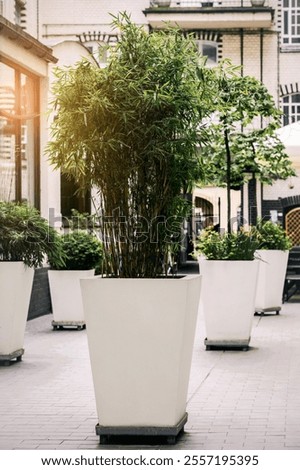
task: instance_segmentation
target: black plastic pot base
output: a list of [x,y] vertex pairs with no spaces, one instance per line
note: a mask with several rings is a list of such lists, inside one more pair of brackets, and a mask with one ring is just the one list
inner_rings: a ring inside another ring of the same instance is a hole
[[207,337],[204,341],[205,346],[207,351],[214,350],[238,350],[247,351],[249,350],[249,346],[250,338],[247,340],[236,340],[232,341],[224,340],[225,341],[219,340],[208,340]]
[[279,315],[280,310],[281,312],[281,307],[269,307],[271,308],[260,309],[256,310],[254,314],[256,316],[265,316],[265,314],[272,314]]
[[13,364],[14,363],[19,362],[22,360],[22,356],[24,353],[24,349],[20,349],[12,353],[5,355],[0,355],[0,366],[9,366]]
[[235,351],[233,350],[240,351],[247,351],[249,350],[249,346],[225,346],[215,346],[207,345],[206,347],[206,351],[218,351],[222,350]]
[[179,434],[183,432],[185,423],[186,424],[188,417],[186,412],[177,425],[168,427],[124,426],[102,426],[98,424],[95,426],[96,434],[100,436],[100,444],[111,444],[116,442],[124,444],[131,445],[142,442],[149,445],[149,441],[153,444],[164,441],[168,444],[171,445],[175,444]]
[[80,321],[78,322],[74,321],[66,322],[60,322],[52,321],[52,324],[53,330],[66,329],[71,329],[82,330],[86,328],[86,324],[85,323]]

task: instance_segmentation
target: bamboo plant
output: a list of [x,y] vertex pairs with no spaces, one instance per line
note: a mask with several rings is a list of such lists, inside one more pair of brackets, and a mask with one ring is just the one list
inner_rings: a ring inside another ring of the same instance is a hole
[[52,128],[52,139],[48,148],[51,162],[64,173],[75,178],[83,190],[93,185],[98,188],[100,203],[98,219],[106,256],[106,271],[117,277],[155,277],[166,273],[168,255],[173,248],[180,245],[182,221],[188,210],[184,196],[194,183],[203,177],[203,166],[198,152],[202,136],[199,122],[210,113],[209,90],[212,71],[204,68],[204,61],[196,50],[193,40],[174,29],[149,33],[131,22],[129,17],[124,13],[112,19],[121,39],[110,51],[107,68],[100,68],[91,61],[84,60],[70,68],[56,68],[56,81],[53,88],[54,98],[53,105],[56,115]]

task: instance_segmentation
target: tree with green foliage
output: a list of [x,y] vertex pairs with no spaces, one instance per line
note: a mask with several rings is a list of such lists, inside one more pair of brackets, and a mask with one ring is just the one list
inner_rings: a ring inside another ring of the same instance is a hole
[[276,179],[285,179],[295,174],[291,163],[282,143],[276,134],[276,130],[280,125],[281,113],[265,86],[252,76],[240,76],[241,68],[233,65],[229,60],[224,60],[214,69],[215,75],[215,83],[211,92],[213,114],[206,128],[207,136],[207,145],[202,146],[202,153],[203,163],[206,169],[206,182],[227,187],[227,209],[228,229],[229,233],[231,229],[230,223],[231,209],[230,186],[239,186],[247,181],[249,172],[263,183],[270,184]]
[[202,138],[198,124],[210,113],[209,94],[212,72],[204,67],[204,63],[196,49],[192,38],[185,38],[179,30],[169,29],[148,34],[144,29],[133,24],[125,13],[114,19],[113,24],[121,36],[121,40],[110,51],[110,57],[106,68],[100,68],[86,59],[72,67],[56,70],[56,82],[54,86],[54,107],[57,114],[52,127],[53,137],[48,149],[51,162],[64,173],[73,176],[83,189],[94,185],[99,188],[101,203],[100,222],[107,263],[110,263],[113,275],[123,277],[154,277],[167,271],[166,266],[170,248],[180,241],[182,221],[187,212],[187,204],[182,196],[191,188],[194,182],[203,178],[203,168],[198,150]]

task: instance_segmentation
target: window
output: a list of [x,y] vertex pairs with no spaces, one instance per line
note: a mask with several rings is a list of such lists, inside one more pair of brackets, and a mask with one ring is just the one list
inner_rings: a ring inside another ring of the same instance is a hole
[[205,41],[197,41],[199,50],[202,54],[202,55],[207,57],[207,65],[209,66],[213,66],[217,64],[217,43],[213,42]]
[[293,123],[297,121],[300,121],[300,93],[295,93],[297,94],[291,94],[283,97],[283,126]]
[[83,44],[90,53],[101,68],[106,67],[110,52],[108,46],[109,45],[110,47],[116,45],[119,40],[120,36],[114,33],[103,33],[95,31],[84,32],[81,34],[77,35],[81,44]]
[[283,0],[283,25],[282,34],[283,44],[290,45],[296,44],[300,45],[300,0]]
[[101,68],[105,67],[107,65],[108,53],[107,45],[102,43],[102,44],[98,42],[87,42],[84,44],[94,58],[95,60]]
[[9,201],[26,201],[39,208],[39,140],[38,136],[39,128],[39,112],[38,108],[39,82],[37,78],[24,72],[13,65],[0,62],[0,74],[1,78],[0,85],[0,200]]

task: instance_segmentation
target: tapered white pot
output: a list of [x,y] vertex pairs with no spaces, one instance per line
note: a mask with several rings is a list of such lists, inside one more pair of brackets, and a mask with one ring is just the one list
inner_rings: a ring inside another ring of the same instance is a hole
[[94,276],[95,269],[89,270],[48,270],[48,276],[52,306],[53,320],[53,326],[83,326],[85,323],[83,307],[80,284],[80,279]]
[[202,278],[202,292],[200,305],[204,315],[207,336],[205,342],[207,349],[218,347],[247,348],[250,341],[254,309],[257,278],[258,274],[258,261],[225,261],[200,259],[199,261]]
[[151,428],[158,435],[157,428],[176,427],[185,416],[188,386],[200,292],[200,276],[186,276],[179,279],[113,279],[96,277],[92,279],[82,279],[81,283],[90,355],[99,423],[97,434],[143,434]]
[[277,250],[257,250],[256,255],[259,260],[259,271],[256,295],[255,304],[255,311],[259,312],[276,311],[278,314],[282,305],[283,290],[288,260],[289,251]]
[[10,360],[15,358],[20,359],[24,351],[24,337],[34,274],[34,268],[26,267],[23,262],[5,262],[1,261],[0,264],[0,360]]

